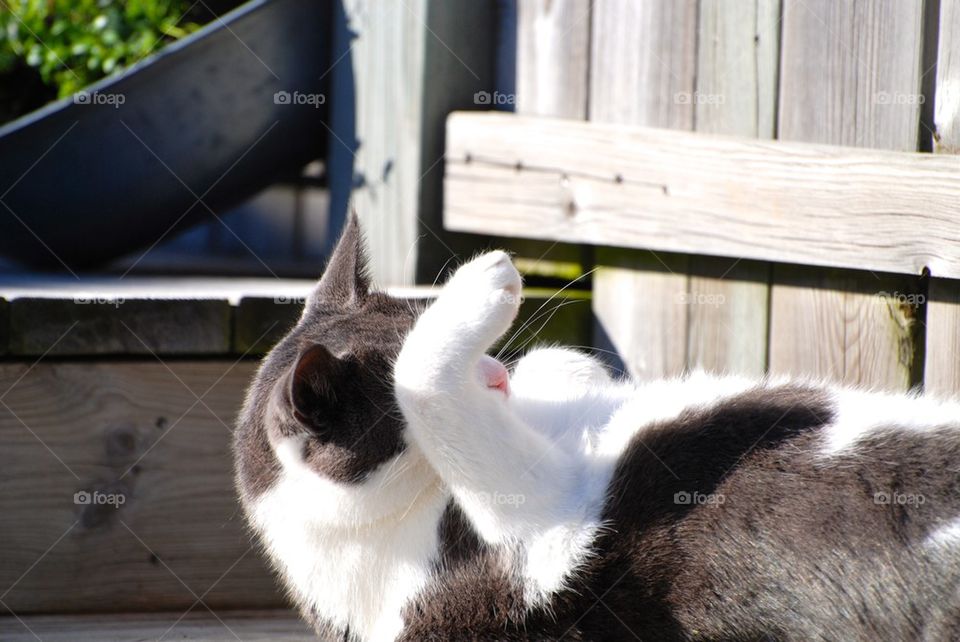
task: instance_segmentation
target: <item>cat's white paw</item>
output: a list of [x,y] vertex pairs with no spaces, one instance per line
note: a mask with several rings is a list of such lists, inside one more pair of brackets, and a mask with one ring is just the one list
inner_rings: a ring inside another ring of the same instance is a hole
[[449,314],[457,316],[465,330],[469,330],[480,340],[492,343],[509,328],[515,318],[521,302],[522,279],[506,252],[494,251],[478,257],[459,268],[445,286],[440,296]]

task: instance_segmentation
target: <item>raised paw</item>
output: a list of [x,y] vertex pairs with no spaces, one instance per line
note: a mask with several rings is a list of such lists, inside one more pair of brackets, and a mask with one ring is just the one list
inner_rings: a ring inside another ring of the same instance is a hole
[[522,299],[521,295],[522,281],[508,254],[502,251],[494,251],[482,255],[461,266],[445,286],[438,300],[445,308],[447,314],[456,318],[457,325],[474,336],[480,341],[488,344],[493,342],[508,329],[516,316]]

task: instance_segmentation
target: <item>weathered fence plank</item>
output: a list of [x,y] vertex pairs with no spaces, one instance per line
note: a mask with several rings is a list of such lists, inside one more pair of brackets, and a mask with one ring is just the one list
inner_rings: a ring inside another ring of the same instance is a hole
[[431,281],[450,255],[467,249],[443,233],[441,218],[443,123],[448,111],[475,106],[475,93],[493,89],[494,41],[494,4],[467,0],[407,0],[385,3],[372,0],[347,0],[337,4],[334,61],[329,72],[333,82],[330,110],[332,136],[329,142],[329,168],[331,191],[331,239],[337,238],[348,203],[351,199],[363,221],[370,249],[372,271],[377,282],[386,285],[405,285]]
[[920,97],[923,14],[924,3],[919,0],[784,0],[783,10],[779,116],[779,134],[780,139],[910,151],[916,149],[921,101]]
[[[590,30],[590,0],[531,0],[517,3],[516,48],[516,112],[527,115],[551,116],[579,120],[586,119],[588,87]],[[535,275],[573,280],[584,273],[591,258],[581,247],[537,240],[495,237],[485,239],[491,247],[504,247],[512,251],[519,270],[527,276]]]
[[934,135],[935,151],[945,153],[955,154],[960,153],[960,2],[956,0],[940,0],[940,8],[938,48],[936,68],[936,80],[934,116],[936,130]]
[[686,304],[688,259],[684,256],[627,252],[610,248],[599,248],[596,254],[597,264],[602,266],[595,274],[593,289],[594,312],[600,322],[594,329],[594,345],[602,349],[615,349],[627,372],[638,378],[649,379],[677,374],[683,371],[687,362],[687,327],[691,306]]
[[955,396],[960,392],[960,285],[955,281],[932,278],[929,283],[925,327],[925,347],[924,390],[932,393]]
[[697,8],[696,0],[682,0],[668,1],[598,0],[593,4],[591,49],[589,118],[594,121],[653,126],[690,130],[695,122],[693,106],[684,96],[689,97],[695,89]]
[[111,614],[107,617],[100,614],[24,616],[19,622],[12,617],[0,618],[0,631],[4,632],[4,642],[35,642],[39,639],[45,642],[115,642],[131,640],[188,640],[196,642],[234,642],[239,639],[245,642],[316,642],[317,637],[291,610],[255,611],[218,611],[215,615],[200,605],[178,620],[180,613]]
[[[593,4],[590,73],[589,119],[596,122],[615,123],[686,129],[693,128],[694,110],[690,99],[695,89],[697,17],[697,2],[693,0],[635,2],[631,0],[601,0]],[[688,307],[677,304],[677,297],[685,294],[689,285],[686,271],[643,271],[647,267],[664,261],[651,253],[616,253],[616,266],[603,267],[604,253],[597,254],[598,269],[594,276],[594,311],[597,321],[596,341],[599,347],[616,350],[624,360],[627,370],[636,377],[647,378],[675,375],[685,367]]]
[[696,93],[692,98],[695,108],[696,130],[765,139],[774,138],[776,131],[777,85],[779,49],[780,0],[701,0],[699,12]]
[[[700,3],[696,92],[691,98],[695,108],[696,131],[729,134],[755,138],[772,138],[775,132],[777,75],[779,46],[779,0],[704,0]],[[762,375],[766,370],[769,281],[770,265],[735,260],[723,261],[694,255],[690,260],[689,315],[687,365],[715,371]]]
[[765,263],[693,255],[689,260],[690,283],[685,302],[689,309],[687,366],[717,372],[739,373],[760,376],[766,371],[767,355],[767,339],[770,265]]
[[[891,0],[785,0],[783,7],[779,138],[901,150],[915,150],[918,138],[923,30],[923,2]],[[800,292],[793,286],[791,270],[778,265],[773,272],[770,343],[770,368],[772,372],[804,373],[887,388],[903,389],[912,385],[912,360],[901,356],[912,319],[898,307],[865,317],[850,314],[855,310],[877,310],[875,292],[895,290],[892,283],[876,275],[861,275],[852,288],[849,275],[835,282],[827,276],[813,292]],[[843,320],[844,332],[839,335],[822,334],[810,343],[796,341],[808,327],[829,316]],[[879,227],[884,206],[879,203],[873,224]],[[927,209],[918,203],[905,213],[914,215]],[[827,361],[839,361],[838,367],[822,367]]]
[[[0,578],[4,603],[16,613],[188,609],[200,593],[212,608],[279,608],[284,602],[245,530],[236,503],[229,446],[234,418],[256,363],[170,361],[167,365],[153,361],[142,363],[9,363],[0,366],[0,389],[6,390],[0,412],[0,511],[4,515],[0,548]],[[78,491],[123,497],[123,502],[101,503],[75,498]]]
[[[932,278],[929,284],[926,317],[926,339],[924,385],[925,390],[941,394],[956,395],[960,390],[960,282]],[[934,115],[935,130],[933,148],[935,153],[960,154],[960,43],[960,3],[956,0],[940,0],[939,40],[938,47]]]
[[152,299],[126,300],[77,296],[73,299],[17,298],[9,303],[10,354],[18,356],[47,354],[53,356],[108,355],[112,354],[147,355],[154,353],[173,355],[212,355],[229,353],[231,336],[231,309],[227,300],[169,300]]
[[519,113],[583,120],[586,116],[589,63],[590,27],[590,0],[530,0],[518,3],[517,64],[517,87],[516,106]]
[[[960,197],[960,158],[952,156],[733,138],[705,134],[495,114],[458,114],[448,119],[448,147],[446,224],[454,229],[624,247],[919,275],[925,267],[935,276],[960,279],[960,222],[955,214]],[[871,275],[873,292],[893,291]]]

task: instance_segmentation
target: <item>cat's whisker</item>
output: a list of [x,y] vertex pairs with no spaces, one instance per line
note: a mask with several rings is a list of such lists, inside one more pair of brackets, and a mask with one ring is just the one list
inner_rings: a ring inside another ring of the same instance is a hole
[[[511,335],[507,341],[505,341],[498,351],[495,358],[500,359],[505,355],[516,354],[519,352],[519,348],[510,348],[510,344],[517,340],[529,327],[533,323],[544,315],[549,313],[554,309],[553,307],[533,315],[524,321]],[[571,302],[562,301],[557,303],[555,307],[559,307]]]
[[[519,353],[530,343],[537,338],[538,334],[552,319],[561,308],[570,305],[584,302],[584,299],[576,299],[562,301],[558,303],[553,307],[543,311],[529,318],[514,334],[511,338],[511,341],[515,341],[520,335],[528,330],[530,326],[542,317],[549,315],[545,321],[523,341],[523,343],[511,349],[510,353]],[[505,351],[505,345],[498,353],[498,360]]]
[[[573,279],[555,292],[535,310],[532,316],[534,316],[538,313],[558,296],[576,283],[593,274],[598,268],[594,268]],[[513,337],[505,343],[498,354],[502,354],[518,334],[529,324],[529,319],[514,333]]]
[[420,235],[417,235],[410,245],[405,255],[403,265],[403,278],[402,282],[408,282],[407,279],[408,270],[410,270],[412,261],[410,259],[412,253],[426,236],[424,233]]
[[456,255],[451,255],[444,263],[439,270],[436,275],[432,283],[432,286],[436,286],[440,278],[444,273],[451,260],[457,259]]

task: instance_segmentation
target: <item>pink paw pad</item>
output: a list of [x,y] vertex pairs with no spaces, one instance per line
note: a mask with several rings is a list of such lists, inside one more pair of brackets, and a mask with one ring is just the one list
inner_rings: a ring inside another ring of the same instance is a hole
[[496,359],[487,355],[483,355],[478,364],[478,368],[481,379],[485,386],[489,388],[501,391],[505,396],[509,394],[509,376],[506,367]]

